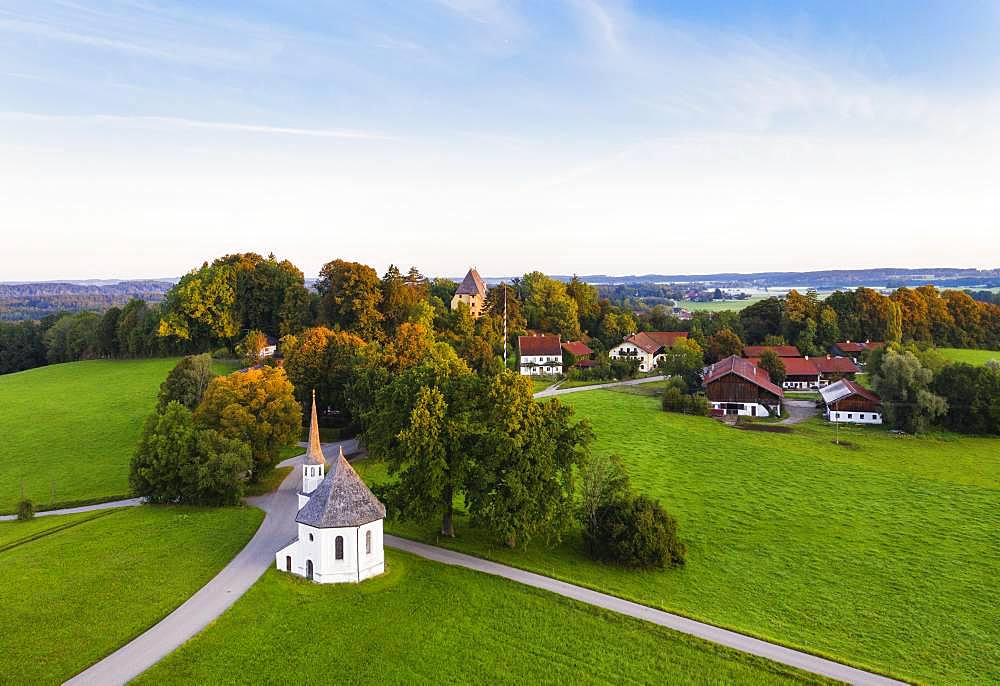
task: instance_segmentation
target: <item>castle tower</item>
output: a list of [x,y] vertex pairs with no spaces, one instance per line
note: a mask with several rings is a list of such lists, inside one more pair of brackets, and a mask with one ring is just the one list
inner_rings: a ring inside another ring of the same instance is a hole
[[322,451],[320,440],[315,395],[315,389],[312,393],[312,404],[309,435],[309,442],[305,461],[302,468],[302,487],[299,501],[303,501],[302,495],[307,496],[315,490],[323,480],[325,476],[326,459]]

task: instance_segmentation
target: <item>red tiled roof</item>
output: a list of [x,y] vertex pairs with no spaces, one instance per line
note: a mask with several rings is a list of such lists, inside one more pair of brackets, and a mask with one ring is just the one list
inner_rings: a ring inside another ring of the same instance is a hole
[[562,344],[562,348],[567,352],[577,357],[587,357],[595,352],[581,341],[568,341],[563,343]]
[[551,356],[557,356],[561,357],[562,351],[560,339],[560,335],[539,335],[535,336],[518,336],[519,352],[521,356],[538,356],[542,355]]
[[598,362],[596,360],[588,359],[582,359],[577,361],[573,366],[580,368],[588,368],[592,367],[597,366]]
[[769,350],[774,352],[779,357],[801,357],[801,354],[797,347],[792,345],[778,345],[772,346],[756,345],[745,346],[743,352],[743,356],[747,358],[758,358],[762,356],[764,352]]
[[670,347],[680,338],[687,338],[688,332],[640,332],[625,338],[625,342],[632,343],[649,354],[653,354],[663,347]]
[[485,286],[477,270],[473,268],[474,269],[470,269],[457,289],[456,294],[473,295],[479,295],[485,297],[486,291]]
[[703,378],[703,383],[707,385],[731,373],[735,374],[768,391],[780,398],[784,398],[782,389],[772,382],[766,370],[760,369],[747,360],[734,355],[719,361],[708,367]]
[[[784,364],[786,375],[791,376],[816,376],[820,373],[812,358],[794,357],[781,358],[781,362]],[[748,361],[755,366],[759,366],[759,358],[749,358]]]
[[861,369],[849,358],[845,357],[826,356],[809,359],[813,362],[820,373],[858,373]]
[[859,353],[868,350],[873,350],[884,347],[884,342],[876,341],[866,341],[862,342],[854,341],[845,341],[834,344],[836,347],[843,352],[848,353]]

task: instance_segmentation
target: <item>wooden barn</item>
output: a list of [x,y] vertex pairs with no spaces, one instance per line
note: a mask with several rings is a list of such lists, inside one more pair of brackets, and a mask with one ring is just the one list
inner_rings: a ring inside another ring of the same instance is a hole
[[882,424],[882,409],[880,398],[873,392],[848,379],[843,379],[819,390],[826,406],[825,415],[829,421],[836,422],[867,424]]
[[713,409],[721,411],[727,415],[757,416],[780,415],[783,390],[772,382],[767,372],[757,367],[747,360],[736,356],[730,356],[706,368],[703,374],[703,386]]

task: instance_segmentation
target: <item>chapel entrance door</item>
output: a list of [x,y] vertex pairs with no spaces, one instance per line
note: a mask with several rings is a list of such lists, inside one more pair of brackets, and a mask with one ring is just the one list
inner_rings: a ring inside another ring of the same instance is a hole
[[313,562],[311,560],[307,560],[306,571],[306,578],[309,580],[313,580],[314,576],[313,566]]

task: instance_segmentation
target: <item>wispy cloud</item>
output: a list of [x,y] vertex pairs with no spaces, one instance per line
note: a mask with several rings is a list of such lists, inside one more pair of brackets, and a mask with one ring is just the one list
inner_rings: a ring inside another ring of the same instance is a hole
[[251,123],[225,122],[153,115],[135,116],[105,114],[83,115],[57,115],[12,111],[0,112],[0,118],[42,121],[75,121],[117,126],[158,127],[197,129],[207,129],[240,133],[252,133],[357,140],[385,141],[400,140],[396,137],[381,132],[357,129],[293,127]]

